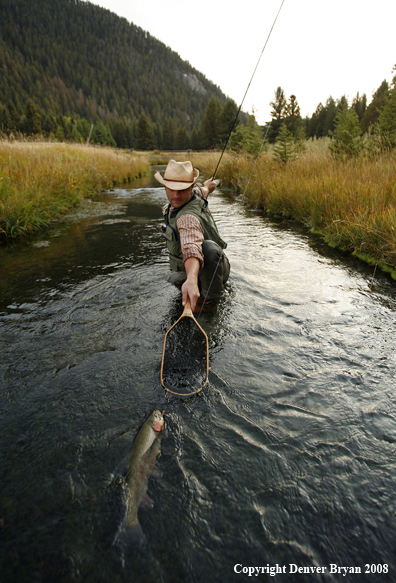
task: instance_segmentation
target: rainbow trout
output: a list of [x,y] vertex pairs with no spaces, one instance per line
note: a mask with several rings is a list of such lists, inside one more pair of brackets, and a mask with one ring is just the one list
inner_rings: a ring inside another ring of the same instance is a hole
[[135,438],[132,449],[127,460],[126,483],[127,514],[114,540],[114,544],[128,545],[145,542],[145,537],[138,520],[138,509],[142,506],[148,506],[152,507],[152,503],[147,494],[148,479],[155,469],[155,465],[156,459],[160,451],[160,437],[164,424],[163,414],[157,410],[154,410],[145,422]]

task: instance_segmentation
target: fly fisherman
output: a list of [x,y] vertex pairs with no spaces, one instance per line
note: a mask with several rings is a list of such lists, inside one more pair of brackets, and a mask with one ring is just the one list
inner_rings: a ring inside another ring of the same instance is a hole
[[229,277],[230,267],[229,262],[223,250],[227,244],[221,239],[214,221],[208,208],[208,195],[215,189],[216,184],[212,179],[208,179],[202,187],[196,184],[200,172],[192,167],[191,161],[181,162],[170,160],[163,176],[158,171],[155,175],[156,180],[164,185],[169,203],[163,208],[164,222],[162,228],[169,252],[171,273],[168,278],[169,282],[181,287],[182,293],[182,305],[186,303],[189,297],[192,311],[196,313],[200,312],[205,306],[209,307],[209,302],[221,296],[224,286]]

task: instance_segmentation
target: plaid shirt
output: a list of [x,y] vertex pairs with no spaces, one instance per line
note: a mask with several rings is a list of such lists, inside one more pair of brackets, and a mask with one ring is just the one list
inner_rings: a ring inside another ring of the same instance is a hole
[[[185,214],[177,219],[177,226],[180,236],[181,247],[183,255],[183,265],[189,257],[196,257],[200,263],[200,268],[203,268],[204,259],[202,251],[202,243],[204,239],[204,231],[198,218],[191,214]],[[206,200],[207,196],[204,191],[199,185],[195,185],[192,192],[196,195]],[[169,213],[174,209],[171,206]]]

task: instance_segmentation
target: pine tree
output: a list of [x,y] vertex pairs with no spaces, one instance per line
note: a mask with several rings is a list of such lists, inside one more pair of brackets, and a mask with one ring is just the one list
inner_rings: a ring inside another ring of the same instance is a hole
[[301,125],[297,130],[295,135],[294,138],[295,144],[295,148],[296,152],[301,153],[302,153],[307,150],[306,141],[306,134],[304,125]]
[[379,127],[381,143],[382,147],[386,149],[392,149],[396,147],[396,75],[393,80],[391,89],[383,107],[380,111],[379,118]]
[[355,110],[358,116],[360,123],[362,120],[367,107],[367,98],[366,94],[364,94],[360,97],[359,91],[356,96],[353,100],[352,102],[352,106]]
[[189,143],[190,139],[188,134],[187,133],[185,126],[180,126],[177,131],[176,134],[176,141],[175,146],[177,150],[185,150],[189,147]]
[[349,108],[347,100],[345,100],[342,104],[337,114],[336,119],[334,132],[329,132],[333,139],[329,147],[332,154],[335,158],[345,158],[358,157],[363,149],[363,142],[361,136],[361,132],[358,115],[353,107]]
[[10,122],[9,129],[12,133],[17,131],[20,117],[14,102],[10,101],[7,106],[9,117]]
[[300,108],[295,95],[291,95],[285,107],[284,113],[285,117],[285,121],[287,128],[292,135],[295,136],[297,131],[302,124],[302,120],[300,112]]
[[191,148],[196,151],[200,150],[201,148],[201,142],[200,135],[196,128],[194,128],[191,135]]
[[309,123],[308,130],[308,137],[313,138],[319,138],[323,137],[324,133],[324,129],[326,120],[326,109],[321,102],[319,103],[314,114],[312,116]]
[[325,137],[329,135],[329,131],[334,131],[335,123],[335,119],[337,112],[336,104],[334,99],[331,96],[327,99],[325,108],[326,110],[326,115],[323,128],[323,136]]
[[286,123],[283,123],[279,132],[274,149],[274,155],[276,160],[281,163],[286,164],[296,158],[296,149],[293,136],[287,128]]
[[173,118],[169,117],[164,121],[163,134],[163,148],[166,150],[173,150],[175,147],[175,136],[177,131],[175,122]]
[[201,128],[201,135],[202,145],[204,149],[214,149],[220,145],[220,124],[222,109],[220,101],[216,98],[212,97],[209,102],[204,115]]
[[0,104],[0,132],[6,134],[8,134],[10,130],[10,119],[9,114],[7,108]]
[[387,98],[389,94],[389,84],[385,79],[381,84],[379,88],[374,92],[373,97],[371,103],[367,107],[361,121],[361,127],[363,132],[367,131],[371,125],[373,125],[378,121],[379,117],[380,111],[384,106]]
[[234,100],[228,98],[223,107],[220,118],[219,136],[220,144],[225,144],[231,131],[231,130],[236,131],[240,122],[239,123],[239,119],[240,118],[236,119],[238,112],[238,107]]
[[149,120],[145,113],[142,113],[139,118],[136,130],[137,130],[137,148],[140,150],[150,150],[155,148],[153,131]]
[[36,106],[34,102],[30,99],[29,99],[26,106],[25,121],[24,119],[23,131],[28,135],[36,135],[41,133],[41,118],[39,114]]
[[274,101],[270,102],[270,106],[272,107],[271,115],[272,119],[271,126],[268,136],[270,142],[275,142],[283,122],[285,116],[286,104],[286,100],[284,91],[279,85],[275,92],[275,96]]

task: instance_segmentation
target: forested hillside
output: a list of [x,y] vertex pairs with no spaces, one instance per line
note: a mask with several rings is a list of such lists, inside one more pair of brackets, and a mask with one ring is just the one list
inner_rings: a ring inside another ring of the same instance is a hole
[[227,101],[221,90],[172,50],[143,30],[107,10],[79,0],[0,0],[0,130],[30,134],[39,133],[60,138],[87,139],[92,123],[96,124],[90,140],[132,147],[190,147],[192,139],[197,141],[200,128],[208,103],[213,96],[223,104]]
[[[226,98],[220,89],[168,47],[145,31],[110,11],[81,0],[0,0],[0,134],[8,136],[43,136],[51,140],[102,143],[124,148],[177,150],[192,149],[196,150],[223,147],[233,126],[235,130],[229,142],[229,148],[254,154],[260,150],[264,135],[269,142],[277,142],[282,128],[297,142],[334,135],[341,111],[349,109],[356,136],[371,133],[380,126],[382,132],[394,132],[395,79],[390,87],[385,79],[368,104],[367,96],[357,94],[350,105],[344,95],[335,100],[330,96],[324,104],[320,103],[311,118],[301,118],[297,95],[286,96],[282,88],[278,86],[271,104],[257,104],[271,107],[271,121],[265,128],[259,128],[253,113],[249,116],[241,112],[242,125],[234,124],[238,108],[234,101]],[[387,137],[387,142],[393,144],[394,138]]]

